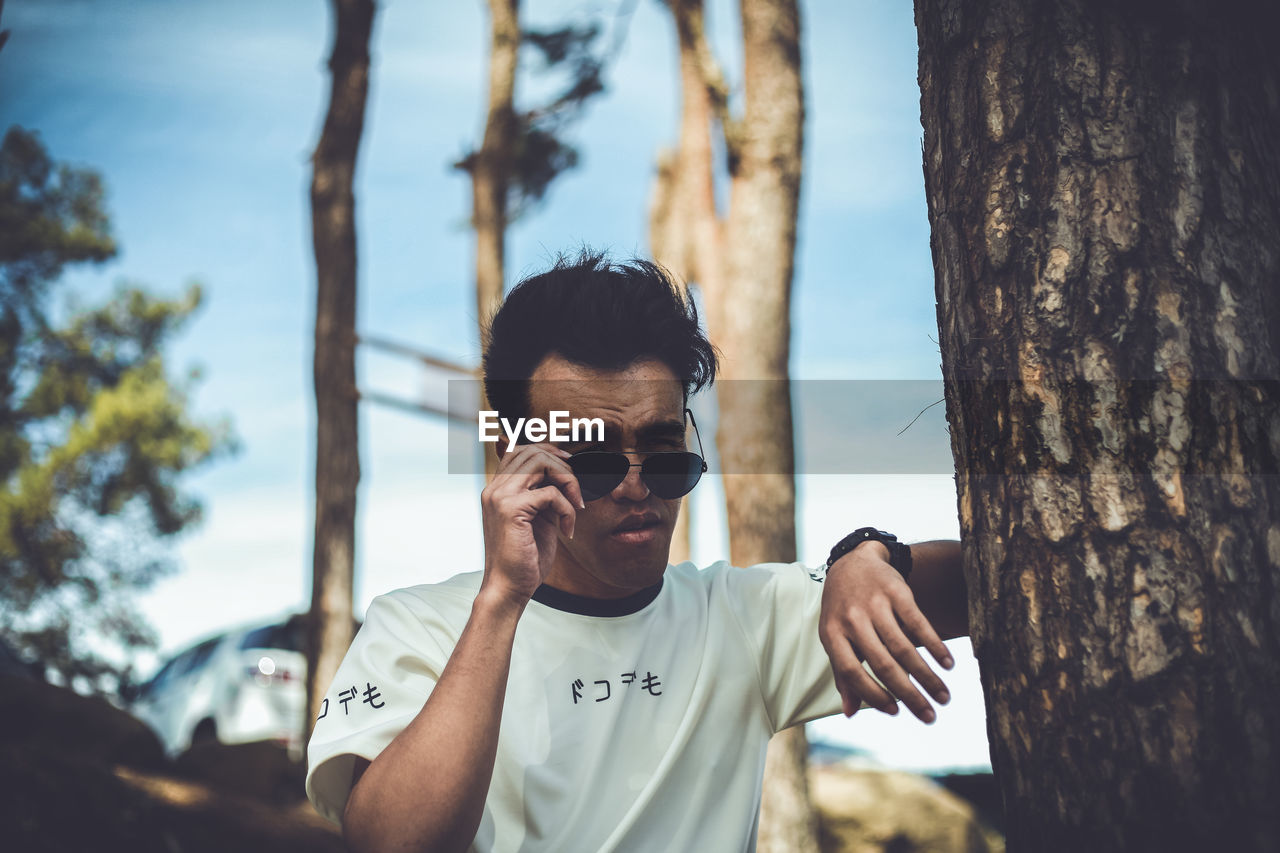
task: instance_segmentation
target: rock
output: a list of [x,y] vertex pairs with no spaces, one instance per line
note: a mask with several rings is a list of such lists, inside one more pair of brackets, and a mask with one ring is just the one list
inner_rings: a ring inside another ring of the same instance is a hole
[[971,805],[924,776],[862,764],[843,763],[810,768],[810,792],[820,817],[820,845],[823,853],[1001,853],[1003,843],[991,844]]

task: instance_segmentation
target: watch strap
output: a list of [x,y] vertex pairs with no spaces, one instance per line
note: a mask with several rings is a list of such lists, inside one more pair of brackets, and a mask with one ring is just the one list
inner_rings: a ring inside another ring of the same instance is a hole
[[912,560],[910,547],[904,543],[899,542],[895,535],[873,527],[862,527],[845,537],[833,547],[826,563],[828,569],[838,560],[866,541],[878,541],[886,546],[890,553],[889,564],[902,575],[904,580],[908,579],[912,568]]

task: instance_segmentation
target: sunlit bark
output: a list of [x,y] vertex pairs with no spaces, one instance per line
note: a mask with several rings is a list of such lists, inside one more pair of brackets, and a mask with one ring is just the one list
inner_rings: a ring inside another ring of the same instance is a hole
[[917,0],[924,156],[940,329],[974,647],[981,666],[994,770],[1003,790],[1011,851],[1280,849],[1280,716],[1272,710],[1280,691],[1280,396],[1280,251],[1280,74],[1273,42],[1276,15],[1256,5],[1171,2],[960,3]]
[[321,700],[352,640],[356,494],[359,477],[357,396],[354,361],[357,281],[354,176],[368,93],[369,45],[375,6],[371,0],[333,0],[335,34],[330,66],[332,85],[327,115],[312,161],[311,207],[317,290],[313,373],[317,410],[315,531],[309,636],[305,736],[308,741]]

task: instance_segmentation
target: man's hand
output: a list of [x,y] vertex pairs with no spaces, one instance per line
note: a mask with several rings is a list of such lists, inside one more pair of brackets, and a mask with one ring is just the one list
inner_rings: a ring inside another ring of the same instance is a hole
[[371,763],[358,764],[343,816],[344,838],[352,851],[412,850],[461,851],[469,849],[479,827],[492,777],[516,630],[526,603],[552,568],[560,534],[572,538],[577,508],[582,507],[582,493],[565,459],[568,454],[550,445],[525,445],[504,454],[495,476],[482,492],[485,557],[484,578],[468,619],[434,688],[415,717]]
[[[923,645],[948,670],[955,664],[941,639],[921,611],[909,586],[888,562],[889,551],[881,542],[864,542],[831,566],[825,578],[819,628],[820,639],[830,658],[846,716],[854,714],[862,701],[889,714],[897,714],[896,695],[919,718],[929,724],[937,718],[931,705],[910,681],[909,674],[941,705],[951,698],[945,686],[915,649]],[[880,681],[895,695],[888,694],[865,670],[860,661],[866,660]]]
[[531,444],[520,446],[504,455],[491,481],[481,493],[485,554],[484,585],[522,605],[529,599],[551,569],[556,551],[558,531],[572,539],[577,509],[585,506],[580,488],[566,460],[571,455],[551,444]]

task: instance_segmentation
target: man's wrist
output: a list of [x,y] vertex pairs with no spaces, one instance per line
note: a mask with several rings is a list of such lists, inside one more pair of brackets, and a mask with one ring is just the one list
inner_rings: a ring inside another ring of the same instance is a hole
[[479,611],[485,615],[500,619],[505,618],[519,619],[531,597],[510,589],[502,588],[494,584],[482,584],[473,604],[473,613]]
[[895,535],[874,527],[862,527],[845,537],[833,547],[827,562],[828,569],[837,561],[856,549],[872,541],[883,546],[884,550],[875,553],[901,574],[904,580],[909,577],[912,567],[910,547],[898,541]]
[[860,552],[864,554],[869,551],[876,554],[885,562],[889,562],[891,558],[891,553],[888,547],[884,543],[877,540],[867,540],[854,547],[850,553]]
[[835,560],[827,569],[828,573],[848,557],[855,554],[860,558],[865,556],[872,555],[888,564],[891,555],[887,547],[883,543],[873,540],[869,540],[858,545]]

